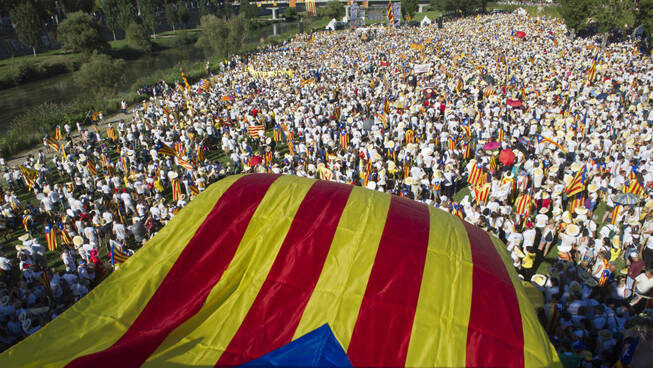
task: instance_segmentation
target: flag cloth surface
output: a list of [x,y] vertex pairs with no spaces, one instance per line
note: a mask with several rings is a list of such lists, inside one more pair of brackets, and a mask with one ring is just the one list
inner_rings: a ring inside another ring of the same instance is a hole
[[230,176],[210,186],[184,208],[138,252],[85,297],[40,330],[0,355],[0,366],[43,367],[56,366],[85,367],[143,366],[147,367],[240,365],[256,360],[327,324],[353,366],[560,366],[558,358],[513,267],[504,245],[478,228],[440,210],[415,201],[359,187],[304,178],[266,174]]

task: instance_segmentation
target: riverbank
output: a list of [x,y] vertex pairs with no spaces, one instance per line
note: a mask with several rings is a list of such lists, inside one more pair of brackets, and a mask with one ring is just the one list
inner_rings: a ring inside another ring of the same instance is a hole
[[[88,56],[81,53],[68,52],[62,49],[41,52],[35,56],[28,55],[0,60],[0,89],[11,88],[27,82],[33,82],[76,71],[88,60]],[[180,29],[175,32],[171,31],[160,33],[156,39],[152,39],[154,47],[154,53],[194,42],[197,38],[200,31],[197,27],[192,29]],[[109,41],[110,47],[108,54],[113,58],[119,58],[127,60],[133,60],[147,55],[129,46],[126,40]]]
[[[93,95],[91,90],[80,98],[69,102],[53,103],[42,104],[15,118],[6,127],[0,139],[0,148],[5,158],[13,157],[21,152],[41,143],[43,136],[48,132],[52,132],[58,123],[62,125],[66,123],[74,126],[76,121],[83,120],[90,110],[102,111],[105,116],[115,113],[120,109],[120,102],[123,98],[130,106],[146,98],[135,91],[143,85],[151,85],[162,80],[170,84],[180,81],[179,67],[175,64],[173,66],[152,72],[146,75],[138,76],[129,81],[128,87],[120,93],[116,93],[108,95]],[[206,76],[205,64],[209,61],[209,73],[216,73],[219,69],[219,65],[223,60],[219,58],[210,56],[206,57],[198,56],[194,60],[181,63],[185,73],[190,81],[194,82]],[[299,27],[291,27],[288,31],[274,35],[268,35],[262,43],[258,37],[245,44],[241,50],[242,54],[273,43],[279,43],[291,38],[299,32]],[[306,18],[304,22],[304,31],[309,32],[323,28],[328,24],[328,20],[320,18]],[[158,40],[166,38],[159,35]]]

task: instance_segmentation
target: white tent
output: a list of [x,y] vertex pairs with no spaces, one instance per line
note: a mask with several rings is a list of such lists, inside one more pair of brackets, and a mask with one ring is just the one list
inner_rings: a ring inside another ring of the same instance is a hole
[[325,28],[327,30],[335,31],[334,30],[336,29],[336,25],[337,21],[334,17],[328,24]]
[[432,24],[432,21],[427,17],[429,16],[425,16],[421,22],[420,21],[420,26],[427,26]]
[[512,13],[518,15],[523,16],[527,15],[527,11],[523,8],[519,7]]

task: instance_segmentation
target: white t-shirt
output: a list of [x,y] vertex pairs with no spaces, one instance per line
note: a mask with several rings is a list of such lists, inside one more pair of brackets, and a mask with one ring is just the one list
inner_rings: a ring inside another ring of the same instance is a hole
[[637,283],[637,292],[640,294],[647,294],[653,287],[653,278],[649,279],[646,275],[646,273],[643,273],[638,276],[635,279]]

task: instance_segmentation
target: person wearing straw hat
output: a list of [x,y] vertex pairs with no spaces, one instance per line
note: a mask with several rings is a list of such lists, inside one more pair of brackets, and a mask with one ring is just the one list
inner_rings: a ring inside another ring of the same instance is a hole
[[564,232],[560,232],[558,236],[560,240],[558,244],[558,258],[563,261],[572,262],[573,260],[571,252],[578,239],[578,236],[580,232],[580,228],[574,224],[570,224],[566,226],[566,227]]

